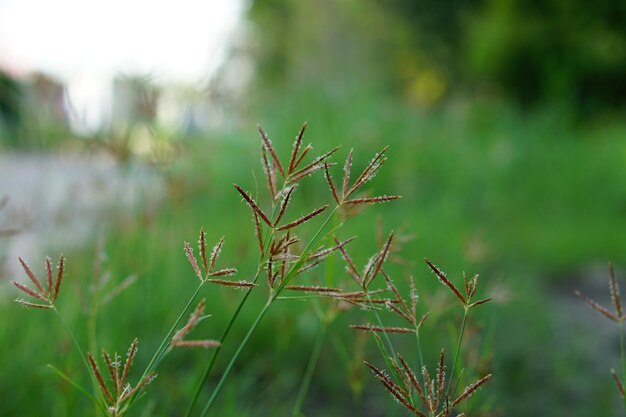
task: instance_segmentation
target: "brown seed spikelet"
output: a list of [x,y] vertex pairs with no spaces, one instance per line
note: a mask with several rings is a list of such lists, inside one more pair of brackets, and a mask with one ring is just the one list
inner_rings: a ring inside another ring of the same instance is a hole
[[270,140],[268,138],[266,134],[260,125],[258,125],[258,129],[261,135],[262,139],[272,158],[276,166],[283,177],[284,179],[285,177],[285,172],[273,147]]
[[210,257],[210,261],[208,269],[210,275],[214,275],[213,270],[215,266],[217,260],[221,253],[221,251],[223,247],[225,237],[223,235],[212,250],[211,256]]
[[251,282],[245,281],[246,280],[238,281],[233,281],[218,279],[207,279],[207,282],[209,282],[225,286],[234,287],[256,287],[257,285]]
[[295,185],[290,187],[289,187],[280,205],[278,214],[274,223],[275,227],[276,226],[283,216],[289,203],[294,190],[295,190],[296,186]]
[[88,360],[92,371],[97,381],[101,391],[104,396],[109,403],[114,403],[113,397],[103,377],[95,360],[90,352],[87,353]]
[[222,276],[229,276],[234,275],[238,272],[236,268],[225,268],[211,273],[209,276],[213,277]]
[[448,287],[457,297],[461,301],[463,305],[467,304],[466,300],[456,286],[446,277],[445,273],[433,264],[426,258],[425,261],[438,278],[440,282]]
[[290,175],[296,167],[298,158],[298,154],[300,149],[304,132],[307,126],[306,121],[304,123],[295,141],[294,140],[293,148],[289,163],[288,172]]
[[308,144],[303,150],[301,154],[298,157],[294,164],[294,169],[298,167],[303,160],[306,155],[313,149],[311,145],[312,144]]
[[208,272],[209,267],[208,269],[206,250],[206,237],[203,228],[201,228],[198,242],[203,266],[205,273]]
[[369,324],[363,325],[350,325],[351,328],[358,330],[366,331],[371,332],[376,332],[397,333],[415,333],[415,329],[399,327],[386,327],[376,326]]
[[272,223],[268,217],[260,208],[256,202],[249,194],[236,184],[233,184],[236,189],[241,195],[251,208],[254,212],[255,211],[268,226],[272,227]]
[[407,363],[401,355],[398,355],[398,358],[403,368],[405,373],[413,386],[424,405],[428,409],[429,403],[419,382],[418,381],[416,376],[412,369],[409,367]]
[[261,146],[262,152],[262,162],[267,183],[270,193],[273,199],[275,199],[277,193],[275,171],[273,167],[270,163],[267,157],[267,152],[266,147],[262,142]]
[[609,370],[611,371],[612,377],[622,398],[623,400],[625,396],[625,392],[624,387],[621,381],[617,375],[614,369]]
[[[382,266],[386,259],[390,250],[394,234],[393,229],[389,235],[380,253],[377,258],[373,268],[365,286],[369,286],[372,281],[378,274],[382,267]],[[365,274],[366,278],[369,274]]]
[[15,281],[11,281],[12,284],[20,290],[29,295],[42,301],[43,301],[47,302],[48,300],[45,296],[29,288],[22,284]]
[[386,145],[380,152],[376,154],[357,179],[353,185],[344,195],[344,199],[353,193],[360,187],[364,184],[372,179],[375,175],[378,170],[382,165],[386,159],[383,158],[385,151],[389,148]]
[[137,351],[138,338],[135,338],[127,354],[127,357],[120,380],[120,384],[123,388],[126,384],[128,374],[132,365],[132,362]]
[[186,255],[187,258],[197,276],[201,282],[204,280],[196,259],[193,253],[193,251],[188,242],[184,242],[184,248]]
[[51,260],[49,256],[46,256],[45,261],[45,265],[47,280],[47,293],[50,297],[53,291],[53,282],[52,265]]
[[428,417],[408,401],[407,397],[411,397],[401,387],[394,382],[380,370],[371,364],[365,361],[365,365],[373,372],[376,377],[391,394],[395,398],[406,408],[410,411],[416,415],[420,417]]
[[444,350],[442,347],[440,355],[440,359],[437,371],[437,402],[434,408],[438,408],[439,405],[443,397],[443,391],[445,383],[445,377],[444,354]]
[[57,299],[60,289],[61,283],[63,278],[65,266],[65,260],[63,255],[61,255],[59,261],[57,268],[57,276],[52,296],[52,300],[53,302]]
[[285,286],[285,288],[290,290],[307,292],[316,293],[340,293],[341,289],[327,287],[311,286],[291,285],[293,286]]
[[575,293],[578,297],[584,300],[589,306],[597,311],[609,319],[616,322],[621,320],[613,314],[613,313],[609,311],[604,307],[597,303],[580,292],[580,291],[576,290]]
[[342,197],[344,200],[347,196],[351,167],[352,163],[353,149],[350,149],[344,167],[344,176],[342,186]]
[[317,251],[308,256],[307,261],[318,259],[324,259],[329,255],[339,250],[345,246],[357,237],[354,236],[340,243],[337,243],[335,246]]
[[20,298],[13,300],[16,302],[21,305],[25,307],[43,309],[51,309],[53,305],[45,305],[29,302]]
[[621,318],[623,315],[619,289],[615,276],[613,265],[609,262],[609,274],[610,290],[611,300],[615,308],[616,314],[618,318]]
[[492,301],[492,298],[485,298],[487,299],[482,299],[470,304],[468,307],[471,308],[481,305],[490,301]]
[[202,315],[204,311],[205,305],[205,299],[202,299],[199,303],[196,308],[191,314],[187,322],[184,327],[179,330],[172,338],[173,341],[179,341],[183,339],[195,326]]
[[260,225],[259,218],[258,214],[254,211],[253,212],[253,216],[255,227],[255,233],[260,253],[260,256],[263,257],[265,253],[264,252],[263,244]]
[[328,208],[327,204],[323,206],[302,217],[294,221],[279,227],[275,230],[279,231],[288,230],[306,222],[318,215]]
[[[120,391],[120,387],[118,386],[119,382],[119,378],[117,366],[117,363],[113,363],[108,353],[103,349],[102,354],[106,364],[109,371],[110,376],[113,383],[115,396],[118,396]],[[117,360],[117,356],[113,359]]]
[[213,340],[177,340],[171,344],[176,347],[189,348],[193,348],[197,347],[204,348],[213,348],[218,347],[221,345],[219,341]]
[[402,197],[398,195],[388,196],[384,195],[384,196],[373,197],[367,198],[361,198],[346,200],[343,201],[344,204],[356,205],[359,204],[367,204],[380,203],[395,200]]
[[338,204],[340,204],[340,199],[338,195],[337,191],[330,175],[327,162],[324,162],[324,167],[325,177],[331,191],[333,198],[336,202]]
[[324,167],[324,162],[334,153],[340,148],[335,146],[335,148],[318,157],[314,159],[314,161],[299,170],[295,172],[289,177],[289,181],[293,182],[312,174],[313,173]]
[[474,383],[465,388],[464,392],[452,402],[451,406],[454,407],[462,401],[470,396],[479,388],[491,378],[493,374],[488,374],[480,379]]
[[122,403],[134,395],[142,390],[155,379],[157,375],[153,370],[148,375],[133,388],[128,390],[124,391],[121,397],[119,398],[118,403]]
[[32,271],[24,260],[20,257],[18,257],[18,259],[27,275],[29,277],[36,287],[41,294],[45,294],[45,291],[42,285],[38,279]]

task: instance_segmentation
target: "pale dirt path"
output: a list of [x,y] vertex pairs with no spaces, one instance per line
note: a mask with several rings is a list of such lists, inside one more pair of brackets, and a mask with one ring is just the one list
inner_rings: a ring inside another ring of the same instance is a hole
[[22,256],[38,270],[46,254],[55,257],[59,252],[92,242],[103,224],[105,215],[113,210],[132,213],[134,208],[157,205],[164,193],[163,179],[155,171],[139,164],[120,166],[111,159],[103,155],[88,155],[72,153],[50,154],[34,154],[12,153],[0,155],[0,198],[6,196],[10,199],[0,214],[0,229],[21,228],[21,232],[15,236],[0,239],[0,302],[7,301],[7,281],[23,275],[16,257]]

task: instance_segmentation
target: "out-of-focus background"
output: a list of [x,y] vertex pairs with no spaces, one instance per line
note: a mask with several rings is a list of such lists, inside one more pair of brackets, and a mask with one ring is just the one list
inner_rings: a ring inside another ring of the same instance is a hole
[[[340,144],[339,162],[353,146],[359,167],[386,144],[389,160],[372,186],[378,191],[404,195],[401,201],[371,208],[349,227],[360,238],[354,243],[355,258],[363,263],[376,247],[376,223],[414,237],[400,252],[407,263],[395,268],[398,275],[414,274],[425,306],[437,306],[445,296],[421,260],[428,256],[457,280],[463,271],[480,273],[483,293],[496,298],[474,318],[482,332],[473,345],[495,377],[477,396],[470,415],[495,416],[563,415],[587,417],[618,415],[619,400],[608,369],[620,367],[618,330],[573,295],[577,288],[608,305],[607,261],[615,263],[619,280],[626,277],[626,2],[616,1],[549,0],[359,1],[151,1],[0,0],[0,416],[88,415],[94,410],[73,388],[57,379],[44,365],[49,362],[80,379],[80,361],[58,321],[47,312],[23,310],[10,301],[18,295],[8,280],[24,278],[16,258],[21,255],[40,273],[45,255],[66,254],[69,269],[60,303],[81,338],[122,353],[136,335],[143,346],[137,363],[144,363],[196,283],[182,252],[182,241],[194,241],[202,225],[212,241],[227,235],[223,265],[238,265],[243,279],[253,272],[255,243],[249,213],[230,184],[262,188],[257,122],[264,127],[283,156],[304,120],[309,122],[306,138],[319,153]],[[251,341],[215,410],[222,416],[289,415],[319,323],[311,306],[286,304],[272,312]],[[374,347],[346,331],[348,319],[334,322],[322,353],[304,408],[305,416],[400,415],[406,414],[359,364],[362,357],[377,360]],[[182,415],[208,352],[173,353],[144,401],[130,415]],[[204,331],[217,338],[242,293],[215,288],[206,294],[211,319]],[[448,323],[435,321],[424,330],[427,350],[434,359],[440,346],[453,345]],[[131,276],[137,281],[99,311],[97,322],[88,327],[91,301]],[[308,188],[301,210],[329,197],[321,176]],[[243,333],[256,311],[248,311],[236,333]]]

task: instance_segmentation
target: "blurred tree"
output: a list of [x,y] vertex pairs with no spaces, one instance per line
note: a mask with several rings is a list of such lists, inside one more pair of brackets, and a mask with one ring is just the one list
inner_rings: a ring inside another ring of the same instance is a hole
[[626,2],[607,0],[592,2],[577,0],[522,1],[518,0],[490,0],[470,21],[467,27],[467,57],[476,77],[496,84],[504,91],[525,104],[532,104],[540,100],[555,100],[567,101],[584,110],[591,110],[605,106],[618,106],[626,103]]
[[471,90],[487,85],[494,91],[509,97],[524,105],[531,105],[543,101],[557,101],[569,103],[583,111],[626,104],[626,17],[626,2],[602,0],[593,3],[580,0],[452,0],[448,2],[401,0],[393,0],[382,4],[369,0],[321,0],[317,2],[298,2],[294,0],[252,1],[249,16],[256,28],[253,38],[258,80],[261,85],[272,86],[308,83],[340,86],[342,82],[358,80],[377,83],[390,92],[401,93],[409,100],[428,105],[435,103],[451,90]]

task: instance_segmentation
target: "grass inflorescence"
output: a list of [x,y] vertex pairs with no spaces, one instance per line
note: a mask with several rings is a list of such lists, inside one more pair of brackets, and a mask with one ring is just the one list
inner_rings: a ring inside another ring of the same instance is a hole
[[[474,301],[479,276],[468,278],[463,274],[463,292],[437,267],[426,259],[427,265],[461,303],[464,313],[449,375],[445,371],[447,357],[442,348],[432,379],[424,363],[421,340],[429,312],[418,310],[416,285],[412,277],[408,280],[410,287],[407,296],[386,268],[401,244],[393,230],[381,236],[378,249],[360,269],[356,264],[349,248],[356,237],[342,237],[342,226],[353,217],[361,215],[368,206],[396,201],[401,196],[393,194],[370,195],[365,188],[376,176],[387,160],[385,147],[374,155],[358,175],[353,176],[352,168],[357,156],[352,148],[342,165],[340,182],[333,179],[333,171],[338,164],[332,161],[340,148],[336,147],[314,157],[311,145],[303,145],[306,123],[295,138],[289,157],[282,158],[265,131],[260,127],[261,163],[267,189],[265,193],[252,193],[248,185],[234,183],[233,197],[238,196],[248,208],[252,222],[249,238],[257,249],[254,272],[241,280],[240,266],[220,266],[220,256],[227,244],[224,235],[210,248],[204,228],[200,229],[196,253],[190,242],[183,242],[183,253],[189,264],[189,273],[198,279],[173,323],[167,327],[161,340],[133,386],[127,382],[138,347],[137,339],[132,343],[123,366],[120,355],[102,350],[103,372],[96,357],[95,311],[91,320],[89,351],[85,354],[78,340],[66,325],[91,379],[92,390],[85,388],[72,377],[54,368],[59,376],[73,385],[93,402],[96,412],[114,417],[121,417],[141,398],[149,395],[148,385],[156,378],[157,369],[173,349],[194,348],[210,349],[208,358],[195,365],[203,369],[190,394],[184,416],[208,416],[222,392],[238,359],[270,309],[278,302],[296,299],[310,301],[320,320],[320,329],[299,388],[292,414],[299,417],[326,333],[332,322],[345,311],[354,310],[363,317],[363,322],[350,325],[356,332],[371,333],[389,370],[389,374],[367,360],[365,364],[388,392],[404,407],[417,416],[446,417],[490,379],[492,374],[481,375],[457,393],[464,376],[472,373],[462,368],[457,371],[469,311],[489,301],[485,298]],[[66,262],[62,255],[55,276],[50,258],[45,259],[46,280],[43,284],[20,257],[23,268],[34,287],[13,281],[15,286],[33,300],[15,300],[25,307],[55,310],[65,325],[65,321],[55,305],[60,289]],[[210,311],[227,317],[227,324],[219,337],[195,336],[198,326],[206,317],[207,304],[204,298],[197,302],[206,287],[244,290],[243,295],[233,311]],[[294,202],[299,196],[302,180],[313,176],[328,187],[327,201],[315,201],[305,212],[296,211]],[[242,312],[254,308],[249,296],[266,291],[266,300],[247,325],[247,331],[237,340],[230,340],[233,327],[244,321]],[[403,334],[414,335],[419,368],[415,368],[399,352],[401,347],[393,338]],[[345,263],[345,274],[335,276],[328,270],[316,272],[333,257]],[[387,324],[387,313],[402,323]],[[224,357],[226,366],[217,369],[218,357]],[[227,340],[230,351],[224,350]]]

